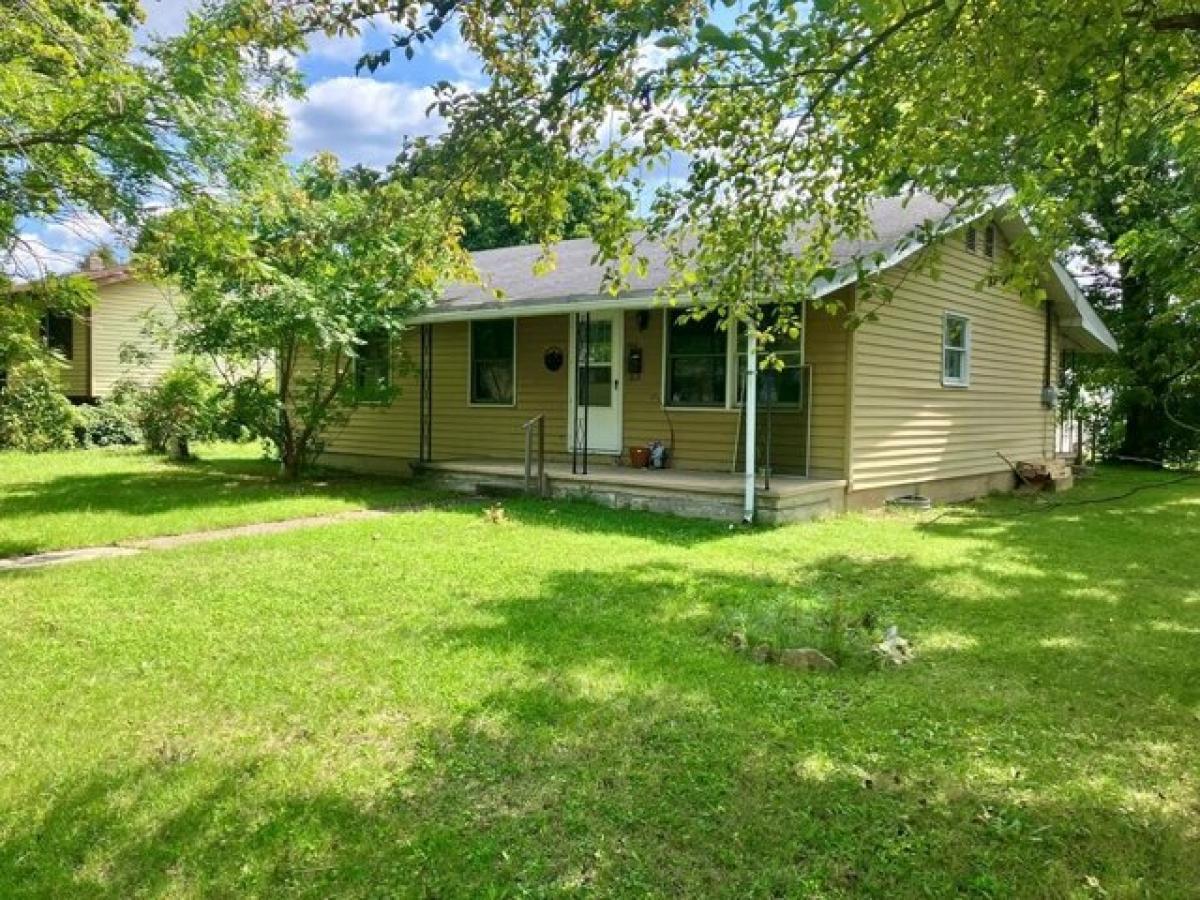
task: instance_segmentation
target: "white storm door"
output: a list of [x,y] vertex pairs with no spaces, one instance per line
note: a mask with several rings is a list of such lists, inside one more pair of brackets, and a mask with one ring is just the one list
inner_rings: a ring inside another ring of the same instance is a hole
[[620,454],[622,442],[622,403],[623,311],[602,311],[578,314],[572,317],[571,341],[570,402],[572,426],[568,446],[583,448],[585,435],[588,452]]

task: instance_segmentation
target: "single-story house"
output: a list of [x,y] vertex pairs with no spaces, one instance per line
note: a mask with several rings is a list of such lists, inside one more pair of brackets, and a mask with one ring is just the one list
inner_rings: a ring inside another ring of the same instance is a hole
[[42,338],[64,364],[61,374],[63,391],[73,403],[86,403],[107,397],[119,382],[128,380],[146,386],[168,369],[173,359],[173,350],[163,347],[146,335],[147,316],[153,316],[168,321],[173,313],[171,289],[136,277],[126,265],[103,266],[92,256],[77,275],[88,278],[95,284],[96,295],[90,307],[78,313],[48,311],[41,319]]
[[[539,277],[533,271],[542,248],[526,246],[479,252],[474,257],[486,285],[501,289],[504,299],[479,286],[453,286],[396,341],[368,336],[355,373],[356,383],[373,391],[384,382],[399,389],[388,403],[362,402],[326,442],[324,463],[361,470],[426,471],[450,486],[471,490],[528,485],[527,465],[540,489],[554,495],[586,494],[609,504],[721,518],[781,521],[882,504],[890,498],[918,493],[939,500],[964,499],[1015,485],[1009,461],[1043,462],[1056,456],[1055,388],[1062,353],[1112,353],[1117,344],[1066,270],[1054,263],[1044,272],[1048,303],[1037,307],[986,277],[1026,226],[1003,194],[984,212],[956,221],[954,209],[927,196],[879,201],[872,210],[875,238],[837,248],[840,261],[872,255],[895,296],[861,327],[846,328],[846,316],[809,309],[800,341],[773,347],[786,367],[773,377],[746,364],[755,354],[742,329],[719,329],[714,318],[689,323],[654,299],[668,272],[662,254],[652,258],[649,272],[619,297],[604,293],[590,240],[570,240],[556,246],[557,268]],[[926,249],[912,237],[925,222],[942,222],[948,231],[934,277],[917,264]],[[858,299],[850,266],[844,275],[820,286],[818,296],[832,295],[852,311]],[[635,467],[651,444],[663,445],[666,469]],[[747,381],[757,381],[758,404],[742,405]],[[544,448],[545,480],[537,482],[538,448]]]

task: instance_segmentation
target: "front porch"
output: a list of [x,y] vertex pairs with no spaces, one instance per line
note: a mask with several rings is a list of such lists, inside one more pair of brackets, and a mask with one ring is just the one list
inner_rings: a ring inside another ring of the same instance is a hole
[[[742,520],[745,476],[739,473],[674,469],[637,469],[612,463],[592,462],[587,474],[572,473],[570,463],[551,462],[546,465],[546,495],[552,497],[585,497],[614,508],[643,510],[735,522]],[[758,481],[757,521],[773,524],[810,520],[843,511],[845,504],[845,480],[772,475],[768,489],[761,476]],[[522,492],[526,484],[524,463],[481,459],[465,459],[422,463],[418,469],[438,485],[455,491],[502,494]],[[536,470],[531,485],[536,492]]]

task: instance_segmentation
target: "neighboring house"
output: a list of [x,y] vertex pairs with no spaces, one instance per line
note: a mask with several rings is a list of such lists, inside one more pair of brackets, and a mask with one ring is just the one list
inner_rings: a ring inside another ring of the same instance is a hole
[[[719,329],[714,319],[678,324],[678,312],[655,304],[654,291],[666,278],[665,259],[658,253],[647,276],[619,297],[603,294],[590,240],[567,241],[556,247],[557,269],[539,278],[532,274],[540,247],[517,247],[476,253],[475,260],[486,282],[503,290],[505,301],[475,287],[454,287],[390,348],[384,338],[369,339],[355,377],[364,391],[388,382],[400,391],[391,403],[362,403],[326,443],[325,463],[366,470],[405,470],[417,464],[452,486],[473,489],[525,484],[526,422],[544,416],[548,490],[554,494],[588,494],[611,504],[725,518],[753,517],[778,521],[882,503],[890,497],[919,493],[946,501],[1013,487],[1014,477],[1005,460],[1041,462],[1055,457],[1057,362],[1062,351],[1110,353],[1117,345],[1068,274],[1055,264],[1044,274],[1049,303],[1035,308],[1009,289],[986,282],[1025,225],[1002,201],[974,222],[954,221],[952,209],[927,197],[879,202],[873,211],[876,240],[839,248],[840,261],[879,251],[879,276],[896,289],[868,324],[848,330],[844,317],[810,309],[801,341],[776,348],[786,365],[767,404],[762,373],[753,434],[740,400],[751,349],[735,329]],[[943,245],[935,279],[916,265],[924,249],[911,239],[915,228],[931,220],[954,229]],[[656,441],[669,450],[669,470],[631,469],[631,449]],[[820,288],[854,310],[857,300],[850,273]]]
[[172,349],[160,346],[145,333],[148,315],[168,321],[173,314],[170,290],[155,284],[138,280],[126,266],[101,267],[93,263],[77,274],[93,280],[97,294],[90,308],[78,314],[47,313],[42,322],[42,334],[48,345],[66,364],[61,376],[64,393],[74,402],[88,402],[106,397],[118,382],[126,380],[145,385],[150,383],[170,367],[173,357]]

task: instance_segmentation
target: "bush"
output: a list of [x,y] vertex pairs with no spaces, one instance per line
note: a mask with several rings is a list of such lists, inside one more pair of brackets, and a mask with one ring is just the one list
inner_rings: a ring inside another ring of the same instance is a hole
[[173,456],[185,458],[189,455],[189,442],[214,438],[219,415],[218,406],[219,391],[213,376],[194,362],[183,362],[175,365],[158,379],[154,385],[136,395],[137,423],[141,430],[148,448],[155,452],[168,452]]
[[75,437],[83,448],[133,445],[142,442],[142,433],[137,424],[137,409],[131,402],[121,402],[110,398],[91,406],[76,407]]
[[57,378],[47,366],[30,363],[10,372],[7,385],[0,393],[0,447],[28,452],[40,452],[71,448],[75,445],[73,407],[62,393]]
[[219,398],[215,430],[218,437],[233,441],[246,441],[269,436],[277,421],[277,402],[273,383],[249,376],[223,388]]

